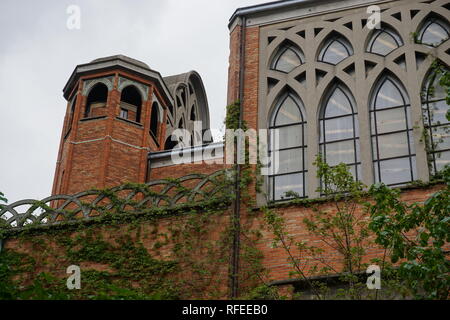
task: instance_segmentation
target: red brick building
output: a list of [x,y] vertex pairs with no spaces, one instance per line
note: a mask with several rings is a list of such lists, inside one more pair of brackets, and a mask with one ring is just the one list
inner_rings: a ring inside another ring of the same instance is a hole
[[[381,181],[393,187],[404,187],[417,180],[428,182],[431,176],[450,162],[450,139],[447,129],[445,93],[439,90],[432,96],[428,89],[435,80],[429,77],[433,57],[450,66],[450,2],[446,0],[391,0],[301,1],[294,0],[274,2],[238,9],[230,20],[230,50],[228,88],[228,104],[240,100],[242,119],[250,129],[280,130],[281,145],[270,146],[269,158],[278,155],[279,170],[263,177],[262,192],[249,189],[259,208],[269,202],[286,202],[285,206],[276,210],[283,213],[288,223],[288,229],[299,240],[320,241],[311,237],[301,222],[305,216],[312,214],[311,209],[290,203],[285,191],[295,191],[303,198],[320,198],[317,188],[320,184],[313,162],[319,151],[332,166],[342,162],[348,165],[355,178],[368,185]],[[212,173],[223,167],[222,144],[210,144],[211,138],[204,134],[209,128],[209,113],[207,100],[200,76],[195,72],[164,78],[145,64],[123,56],[115,56],[96,60],[77,67],[64,88],[64,95],[68,102],[52,194],[73,194],[93,187],[102,188],[129,182],[144,183],[153,179],[184,176],[195,172]],[[216,150],[208,159],[217,160],[215,164],[194,163],[172,164],[169,151],[175,146],[170,141],[171,133],[178,128],[187,129],[197,146],[187,150],[211,148]],[[264,253],[263,263],[270,273],[271,280],[289,284],[290,266],[282,249],[271,248],[272,236],[265,232],[257,247]],[[427,189],[405,189],[403,199],[409,201],[423,201],[440,186]],[[367,260],[381,254],[380,248],[367,248]],[[340,264],[333,252],[327,251],[323,256],[332,264]],[[433,148],[427,148],[422,136],[423,131],[429,131]],[[194,123],[202,120],[201,137],[195,137]],[[377,13],[382,17],[377,28],[371,28],[370,23]],[[327,203],[316,205],[325,210],[332,210]],[[255,228],[263,222],[261,218],[248,228]],[[241,209],[241,219],[246,221],[246,211]],[[435,117],[429,117],[432,109]]]

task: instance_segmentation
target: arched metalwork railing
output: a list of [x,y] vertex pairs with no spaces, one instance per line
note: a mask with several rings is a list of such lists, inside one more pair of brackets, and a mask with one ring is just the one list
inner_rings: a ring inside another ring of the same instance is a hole
[[0,228],[21,228],[28,225],[51,225],[66,222],[92,219],[107,213],[120,214],[136,214],[157,208],[179,208],[184,206],[198,204],[215,199],[219,201],[225,201],[230,198],[230,182],[226,170],[221,170],[209,175],[195,174],[188,175],[178,179],[168,179],[152,181],[146,184],[127,184],[104,190],[91,190],[71,195],[56,195],[48,197],[39,201],[30,199],[18,201],[4,206],[0,211]]

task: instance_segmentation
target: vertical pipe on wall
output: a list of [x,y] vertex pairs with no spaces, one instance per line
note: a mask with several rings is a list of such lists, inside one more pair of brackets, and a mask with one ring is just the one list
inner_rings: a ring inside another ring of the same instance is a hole
[[[240,181],[241,167],[237,160],[238,152],[235,146],[235,164],[236,168],[235,183],[235,190],[236,196],[234,201],[233,220],[233,240],[231,274],[231,298],[237,298],[239,294],[239,267],[240,245],[240,204],[241,198]],[[243,117],[244,91],[245,63],[245,41],[246,17],[241,15],[240,47],[240,57],[239,80],[239,109],[240,107],[238,129],[242,129]]]

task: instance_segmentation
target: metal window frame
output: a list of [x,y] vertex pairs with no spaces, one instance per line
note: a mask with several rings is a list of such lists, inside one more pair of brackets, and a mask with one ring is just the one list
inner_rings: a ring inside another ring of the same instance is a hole
[[425,32],[432,24],[436,24],[440,26],[447,34],[447,39],[443,39],[442,41],[447,41],[450,37],[450,32],[448,31],[450,27],[449,23],[440,18],[429,18],[422,26],[420,29],[419,36],[419,41],[423,44],[428,45],[433,47],[438,46],[441,44],[436,45],[423,42],[423,38],[425,34]]
[[300,62],[300,64],[292,69],[290,72],[299,66],[303,65],[305,63],[305,59],[303,51],[296,45],[295,44],[290,42],[291,41],[284,41],[278,48],[275,55],[272,59],[272,63],[270,65],[270,70],[281,72],[286,74],[290,73],[277,68],[277,66],[282,56],[289,50],[293,51],[295,55],[296,55]]
[[[353,141],[354,161],[353,163],[344,163],[349,167],[355,167],[355,181],[359,181],[360,179],[358,171],[358,165],[361,165],[360,156],[360,151],[357,144],[359,140],[359,135],[356,134],[356,126],[359,122],[355,120],[359,114],[355,112],[356,104],[352,95],[345,87],[338,83],[333,85],[326,95],[325,103],[322,104],[319,114],[319,152],[323,155],[325,163],[327,160],[327,153],[326,149],[327,145],[334,143]],[[327,141],[326,136],[326,121],[342,118],[347,118],[352,117],[352,125],[353,137],[349,138]],[[338,89],[343,93],[350,105],[351,113],[343,115],[328,117],[325,116],[331,98]],[[320,182],[321,190],[323,187],[323,182],[320,178]]]
[[[366,50],[366,52],[374,54],[381,56],[386,56],[392,52],[403,46],[404,44],[403,40],[396,30],[390,27],[385,26],[380,29],[377,30],[373,33]],[[384,32],[393,38],[397,46],[398,47],[394,49],[385,55],[380,54],[375,52],[373,52],[373,47],[376,41]]]
[[450,127],[450,120],[446,123],[437,124],[433,124],[431,117],[430,104],[435,102],[446,101],[446,98],[434,99],[430,97],[430,92],[431,84],[434,84],[437,75],[435,73],[430,80],[425,84],[426,88],[426,97],[424,101],[422,101],[422,111],[427,113],[428,119],[424,119],[424,125],[425,129],[429,131],[429,137],[431,144],[432,150],[429,150],[428,155],[432,157],[432,161],[433,169],[434,173],[437,173],[436,154],[440,153],[444,153],[450,151],[450,148],[439,150],[435,150],[435,143],[433,137],[433,131],[432,133],[433,128],[446,127]]
[[[323,48],[319,51],[318,61],[332,65],[336,65],[348,58],[354,54],[353,48],[351,44],[345,37],[336,35],[334,36],[329,38],[324,44]],[[336,63],[332,63],[327,61],[324,61],[324,56],[328,50],[329,48],[334,42],[337,42],[341,44],[345,49],[348,55],[347,57]]]
[[[269,142],[268,155],[271,160],[272,153],[282,151],[288,150],[301,149],[302,155],[302,170],[293,172],[289,172],[281,174],[274,174],[268,175],[270,191],[269,192],[269,198],[271,202],[285,201],[290,199],[276,199],[275,196],[276,182],[275,184],[276,177],[297,174],[302,174],[303,189],[303,193],[300,198],[307,198],[306,191],[306,173],[309,171],[305,169],[305,155],[307,147],[305,143],[305,127],[307,123],[304,116],[301,106],[303,103],[296,95],[289,90],[288,90],[279,97],[276,106],[272,112],[268,134]],[[302,135],[302,139],[301,146],[296,146],[292,147],[275,149],[272,144],[271,133],[271,129],[276,129],[285,128],[293,126],[298,126],[301,125]],[[288,98],[291,98],[294,102],[299,111],[302,122],[295,122],[288,124],[278,125],[274,125],[278,116],[280,109]]]
[[[381,173],[381,162],[391,160],[409,158],[410,180],[405,182],[392,184],[388,184],[388,186],[392,186],[403,185],[414,181],[415,177],[413,165],[413,160],[416,156],[416,153],[412,153],[412,143],[414,143],[411,138],[411,134],[413,133],[413,129],[409,124],[409,120],[411,120],[411,106],[409,98],[405,99],[406,91],[402,88],[400,83],[396,79],[389,75],[384,75],[378,80],[375,91],[372,97],[369,113],[370,117],[371,142],[373,154],[373,163],[374,177],[376,182],[384,182]],[[396,134],[399,133],[405,133],[407,137],[408,149],[408,154],[400,156],[384,158],[380,158],[379,136],[392,134]],[[405,121],[406,129],[378,133],[377,113],[380,112],[386,111],[403,108],[405,116]],[[387,80],[391,82],[399,92],[403,102],[403,105],[385,108],[377,109],[376,102],[381,89]],[[372,132],[372,120],[374,121],[373,126],[376,132]],[[378,175],[375,169],[375,165],[378,170]],[[374,139],[375,141],[375,145],[376,153],[374,149]]]

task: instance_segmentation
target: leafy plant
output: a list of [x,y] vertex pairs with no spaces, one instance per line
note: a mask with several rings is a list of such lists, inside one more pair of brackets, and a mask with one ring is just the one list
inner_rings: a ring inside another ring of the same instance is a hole
[[450,240],[450,166],[442,172],[446,182],[446,187],[432,195],[424,204],[416,203],[409,205],[405,202],[400,200],[400,191],[389,188],[383,184],[376,184],[370,188],[370,193],[375,201],[370,207],[371,222],[369,227],[377,236],[376,243],[392,251],[391,259],[392,263],[399,263],[398,272],[400,277],[411,290],[416,298],[425,299],[448,299],[450,290],[450,263],[446,249]]

